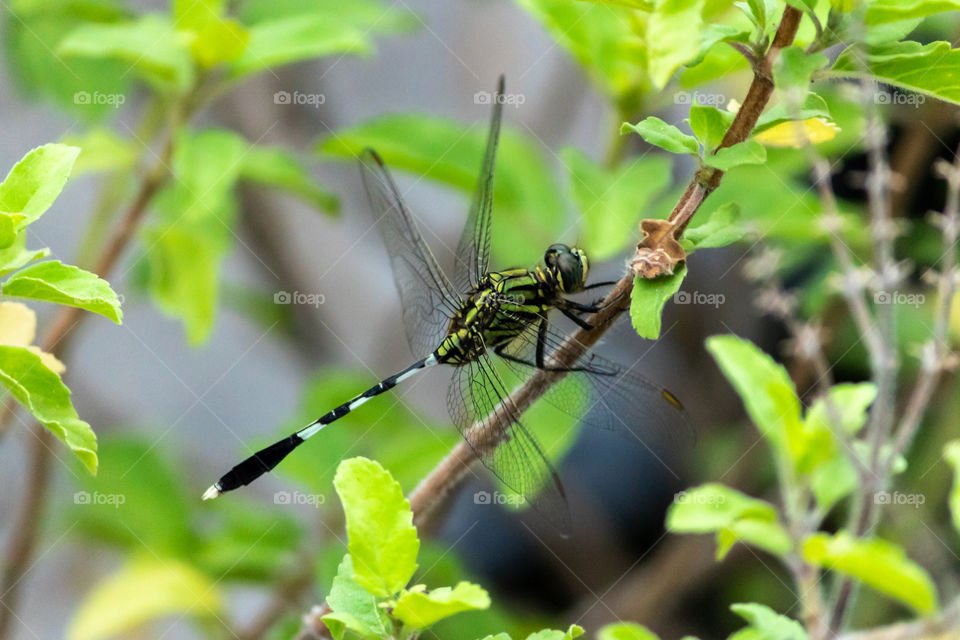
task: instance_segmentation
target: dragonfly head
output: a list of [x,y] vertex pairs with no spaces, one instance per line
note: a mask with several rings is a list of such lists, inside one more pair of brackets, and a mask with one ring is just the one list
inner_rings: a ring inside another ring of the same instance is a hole
[[545,253],[544,258],[545,267],[556,277],[562,293],[574,293],[583,289],[588,273],[589,266],[586,254],[581,249],[558,243],[550,246]]

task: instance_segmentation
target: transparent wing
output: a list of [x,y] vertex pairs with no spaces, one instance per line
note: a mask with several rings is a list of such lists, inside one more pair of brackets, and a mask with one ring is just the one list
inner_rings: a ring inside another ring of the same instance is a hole
[[375,151],[367,148],[360,155],[361,174],[370,206],[387,248],[396,285],[400,295],[403,309],[403,319],[408,342],[415,356],[420,357],[433,351],[444,337],[451,316],[457,311],[459,299],[418,229],[383,161]]
[[454,276],[454,283],[459,291],[466,291],[474,287],[488,270],[491,239],[491,224],[494,187],[495,162],[502,117],[504,85],[504,77],[500,76],[493,102],[493,109],[484,157],[476,189],[466,223],[457,247],[457,260]]
[[[544,395],[543,400],[594,427],[617,432],[656,454],[660,453],[681,443],[692,444],[696,437],[681,402],[668,390],[637,372],[638,363],[627,367],[587,351],[572,367],[579,370],[570,372]],[[504,349],[505,361],[518,380],[527,379],[535,369],[538,326],[529,327]],[[545,335],[545,367],[552,367],[549,357],[567,338],[548,326]]]
[[[451,417],[482,463],[509,488],[526,499],[533,508],[565,535],[571,532],[570,514],[559,477],[534,437],[522,424],[519,411],[510,401],[506,390],[488,357],[482,356],[477,360],[456,368],[448,394],[448,406]],[[477,422],[495,414],[510,425],[504,438],[499,438],[487,420],[478,429],[472,429]]]

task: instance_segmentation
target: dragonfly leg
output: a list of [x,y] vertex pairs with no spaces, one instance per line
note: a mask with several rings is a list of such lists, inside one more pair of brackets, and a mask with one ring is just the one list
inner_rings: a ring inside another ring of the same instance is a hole
[[[595,327],[575,314],[576,313],[565,306],[560,306],[559,309],[563,314],[574,322],[583,329],[588,331],[593,329]],[[569,301],[567,301],[568,305]]]
[[566,373],[573,372],[579,372],[596,373],[588,367],[581,366],[568,368],[564,367],[557,367],[537,366],[536,362],[532,362],[505,352],[505,344],[494,348],[494,351],[498,356],[512,362],[539,369],[551,372],[562,372]]
[[595,283],[584,287],[583,290],[584,291],[605,286],[610,286],[618,283],[615,281],[605,281],[603,282]]
[[545,316],[541,320],[538,326],[538,334],[536,348],[536,368],[543,369],[545,365],[544,360],[544,355],[547,333],[547,320]]

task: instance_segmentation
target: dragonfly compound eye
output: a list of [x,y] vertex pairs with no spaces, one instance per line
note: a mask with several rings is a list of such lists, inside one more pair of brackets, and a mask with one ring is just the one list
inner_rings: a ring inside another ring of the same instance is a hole
[[569,293],[577,292],[583,288],[586,275],[586,262],[582,255],[582,252],[574,252],[569,250],[565,253],[562,253],[557,256],[557,268],[560,286],[563,291]]

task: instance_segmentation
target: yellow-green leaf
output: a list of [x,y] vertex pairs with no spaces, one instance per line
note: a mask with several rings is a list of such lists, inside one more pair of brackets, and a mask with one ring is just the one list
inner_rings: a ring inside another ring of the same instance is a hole
[[357,457],[340,462],[334,481],[334,485],[343,505],[348,539],[348,547],[353,563],[355,581],[374,595],[380,597],[392,597],[406,586],[416,569],[419,544],[416,530],[412,523],[412,512],[400,486],[380,464],[365,458]]
[[702,13],[704,0],[658,0],[646,23],[647,65],[650,78],[655,87],[659,89],[664,87],[676,69],[681,65],[697,57],[700,52],[700,42],[703,26]]
[[89,424],[79,419],[70,399],[70,391],[63,383],[58,374],[46,365],[41,356],[27,347],[0,345],[0,381],[23,406],[30,410],[34,417],[72,450],[91,473],[95,474],[97,469],[96,438]]
[[617,623],[609,624],[599,629],[597,633],[597,640],[660,640],[658,636],[644,626],[631,622],[619,622]]
[[810,562],[818,566],[838,572],[854,578],[924,614],[929,613],[937,608],[937,592],[932,580],[925,570],[907,557],[902,548],[890,542],[877,538],[856,539],[845,531],[834,535],[819,533],[808,537],[803,544],[803,556]]
[[952,487],[949,496],[949,504],[953,523],[956,530],[960,533],[960,440],[954,440],[946,444],[944,451],[944,458],[952,466],[954,475]]
[[214,581],[187,564],[173,558],[161,559],[153,556],[130,561],[118,572],[108,577],[90,591],[70,623],[67,635],[69,640],[100,640],[135,631],[142,624],[162,617],[176,615],[191,615],[197,617],[222,616],[223,597]]
[[71,306],[97,313],[106,317],[118,324],[122,324],[122,313],[120,301],[108,283],[94,274],[74,266],[64,264],[58,261],[48,261],[35,264],[15,272],[2,286],[2,295],[27,298]]
[[488,609],[490,605],[490,597],[484,589],[477,585],[466,582],[460,582],[454,588],[445,587],[427,591],[415,587],[401,594],[392,614],[410,628],[421,629],[432,625],[437,621],[464,611]]
[[[40,217],[53,203],[61,191],[70,174],[79,153],[79,148],[62,144],[47,144],[30,151],[12,168],[0,186],[0,212],[18,216],[16,220],[16,229],[20,229]],[[9,242],[1,247],[10,247]]]

